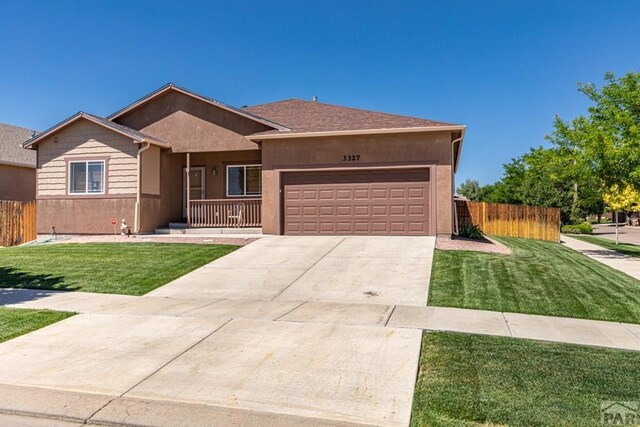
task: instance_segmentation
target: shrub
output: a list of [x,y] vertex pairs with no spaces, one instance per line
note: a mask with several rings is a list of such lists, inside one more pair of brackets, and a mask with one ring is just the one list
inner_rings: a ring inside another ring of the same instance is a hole
[[583,222],[585,223],[570,225],[565,225],[561,227],[561,232],[567,234],[592,234],[593,229],[591,224],[588,222]]
[[459,232],[459,236],[474,239],[479,239],[483,237],[483,233],[479,226],[470,223],[466,223],[460,228]]

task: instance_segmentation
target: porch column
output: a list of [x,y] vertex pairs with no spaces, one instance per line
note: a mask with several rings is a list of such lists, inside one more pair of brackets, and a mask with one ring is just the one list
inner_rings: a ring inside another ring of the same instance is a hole
[[187,152],[186,155],[186,204],[187,210],[186,208],[187,226],[191,228],[191,223],[190,200],[190,153]]

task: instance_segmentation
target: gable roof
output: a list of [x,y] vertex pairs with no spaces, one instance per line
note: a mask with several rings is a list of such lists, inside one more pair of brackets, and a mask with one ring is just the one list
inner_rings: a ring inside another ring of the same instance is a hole
[[85,119],[132,139],[137,143],[149,142],[149,143],[163,147],[169,147],[169,144],[154,137],[146,134],[139,131],[110,121],[101,117],[81,111],[48,129],[36,135],[24,142],[23,147],[28,148],[40,142],[53,134],[74,123],[81,119]]
[[4,164],[16,166],[20,166],[34,168],[36,167],[36,162],[37,154],[31,150],[27,150],[22,147],[22,143],[33,135],[34,131],[24,128],[16,126],[0,123],[0,164]]
[[172,90],[183,94],[215,106],[242,116],[270,127],[276,130],[289,130],[287,127],[275,122],[253,114],[252,113],[229,105],[181,87],[169,82],[164,86],[149,94],[107,117],[108,120],[112,121],[132,110],[158,97],[167,92]]
[[383,130],[400,130],[434,128],[441,130],[462,130],[464,126],[438,121],[359,109],[297,99],[296,98],[243,108],[245,111],[282,123],[290,129],[289,131],[268,131],[252,135],[252,137],[259,136],[292,134],[291,135],[323,133],[332,133],[366,131]]

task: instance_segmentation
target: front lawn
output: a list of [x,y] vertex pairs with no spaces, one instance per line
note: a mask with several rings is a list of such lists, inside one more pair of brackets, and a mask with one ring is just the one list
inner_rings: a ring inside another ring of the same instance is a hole
[[607,249],[613,250],[633,257],[640,257],[640,246],[632,244],[626,243],[621,243],[617,245],[611,240],[593,236],[575,235],[571,235],[570,237],[603,247]]
[[136,295],[142,295],[171,281],[201,266],[235,250],[238,246],[220,245],[142,243],[129,244],[125,243],[99,243],[68,244],[17,247],[3,249],[0,255],[0,287],[46,289]]
[[436,251],[431,279],[428,305],[569,317],[640,323],[640,282],[624,274],[557,243],[514,238],[496,238],[513,249],[513,255],[501,255],[467,251]]
[[484,425],[507,426],[600,426],[600,404],[604,401],[640,401],[640,353],[582,346],[532,341],[519,339],[450,333],[424,333],[419,375],[413,402],[412,426],[473,426]]
[[74,313],[58,311],[25,309],[17,309],[0,307],[0,343],[16,337],[30,332],[49,325],[74,315]]

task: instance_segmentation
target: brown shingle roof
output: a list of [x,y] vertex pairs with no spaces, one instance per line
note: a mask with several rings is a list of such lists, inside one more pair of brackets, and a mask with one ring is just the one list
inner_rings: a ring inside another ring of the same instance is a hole
[[36,152],[34,151],[22,148],[22,143],[32,136],[33,131],[28,129],[11,125],[0,123],[0,163],[6,162],[12,164],[28,165],[29,166],[36,167]]
[[[421,127],[454,126],[454,124],[431,120],[372,111],[334,105],[312,101],[306,101],[298,99],[291,99],[242,108],[243,110],[256,115],[281,124],[291,129],[293,133],[306,132],[347,131],[377,129],[387,129]],[[261,134],[283,133],[283,131],[269,131]]]

